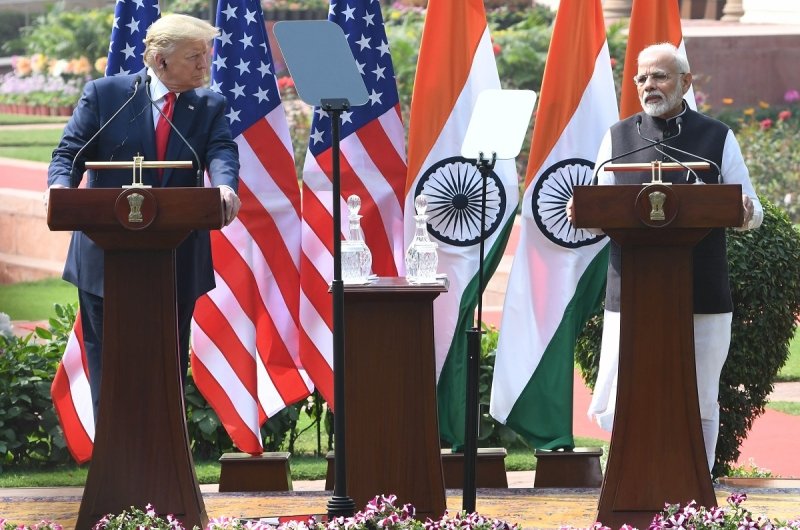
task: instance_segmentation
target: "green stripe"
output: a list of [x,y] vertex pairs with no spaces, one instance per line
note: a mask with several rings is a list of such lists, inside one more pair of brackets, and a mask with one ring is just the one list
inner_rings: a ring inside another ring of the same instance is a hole
[[[463,291],[459,306],[459,314],[452,341],[439,378],[437,390],[440,435],[442,439],[456,446],[463,445],[465,430],[465,418],[467,351],[467,340],[466,331],[475,326],[475,310],[477,306],[478,276],[477,271]],[[484,287],[495,271],[500,262],[513,227],[515,215],[512,215],[498,236],[484,261]]]
[[542,358],[525,388],[515,403],[507,419],[507,425],[524,437],[537,449],[571,449],[575,446],[572,428],[574,351],[576,341],[586,322],[599,308],[604,295],[608,260],[608,244],[595,257],[578,282],[574,295],[567,307],[552,340],[544,351]]

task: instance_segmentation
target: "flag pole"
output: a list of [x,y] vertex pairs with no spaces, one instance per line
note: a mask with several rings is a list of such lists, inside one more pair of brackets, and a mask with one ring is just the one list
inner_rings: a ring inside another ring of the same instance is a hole
[[335,405],[334,418],[334,488],[333,495],[326,506],[329,520],[339,516],[350,517],[355,513],[355,501],[347,495],[346,473],[345,400],[344,347],[344,292],[341,262],[341,217],[340,198],[341,194],[340,171],[340,121],[342,112],[350,108],[349,100],[343,98],[321,99],[321,107],[331,116],[332,142],[332,176],[333,254],[334,261],[332,287],[333,313],[333,349],[334,401]]
[[475,326],[467,331],[467,361],[464,460],[464,481],[462,499],[462,509],[468,513],[474,512],[476,507],[476,474],[477,444],[479,420],[478,408],[479,398],[478,386],[479,382],[482,324],[482,297],[484,289],[484,258],[487,180],[488,176],[494,169],[497,156],[494,151],[490,159],[484,158],[484,153],[480,152],[475,164],[481,175],[481,187],[482,185],[478,271],[478,286],[477,321]]

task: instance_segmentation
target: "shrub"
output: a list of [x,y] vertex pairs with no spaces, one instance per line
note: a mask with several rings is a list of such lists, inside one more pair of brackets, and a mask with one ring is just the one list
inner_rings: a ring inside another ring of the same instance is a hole
[[[776,374],[788,358],[788,348],[796,327],[796,317],[800,312],[800,235],[792,225],[786,214],[763,196],[764,221],[760,229],[744,232],[728,231],[728,253],[730,268],[730,281],[734,305],[731,344],[728,357],[721,375],[719,400],[721,424],[714,469],[715,476],[723,476],[738,459],[740,453],[739,448],[756,418],[762,414]],[[596,380],[602,329],[602,312],[591,319],[579,338],[575,353],[583,378],[592,389]]]
[[109,38],[113,20],[113,12],[109,9],[78,11],[65,11],[55,6],[45,14],[36,18],[33,25],[23,29],[23,40],[28,54],[40,54],[58,59],[71,59],[84,56],[94,59],[107,56]]
[[48,342],[39,341],[31,334],[22,338],[0,335],[0,465],[43,465],[64,462],[70,458],[51,401],[50,386],[70,329],[63,324],[70,319],[74,320],[74,308],[57,306],[57,317],[50,320],[50,330],[37,329],[38,337]]

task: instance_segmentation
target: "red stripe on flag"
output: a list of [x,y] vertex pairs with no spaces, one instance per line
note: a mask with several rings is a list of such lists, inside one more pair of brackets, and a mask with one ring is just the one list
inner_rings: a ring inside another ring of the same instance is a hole
[[[373,259],[373,271],[380,276],[397,276],[397,270],[393,256],[393,250],[380,218],[379,209],[371,194],[350,164],[343,152],[340,161],[341,195],[345,201],[352,193],[360,197],[362,206],[359,213],[363,216],[361,224],[366,242],[371,251]],[[326,242],[332,256],[332,217],[326,210],[324,216],[316,217],[305,212],[306,204],[304,200],[304,218],[309,219],[315,219],[313,225],[318,236],[327,234],[322,240]],[[327,150],[316,157],[318,165],[330,180],[332,173],[332,150]],[[342,219],[346,223],[347,213],[343,212]],[[378,159],[381,155],[369,156],[374,160]],[[343,238],[347,238],[346,233]]]
[[[93,442],[81,421],[71,391],[70,382],[62,361],[58,366],[51,388],[51,396],[56,414],[62,427],[67,447],[74,459],[80,464],[87,462],[92,458]],[[83,345],[82,329],[80,315],[78,313],[73,329],[76,340],[68,342],[68,348],[76,348],[71,351],[65,351],[65,355],[80,355],[87,375],[85,353]]]
[[298,388],[306,389],[305,383],[297,370],[295,363],[285,344],[279,339],[280,335],[264,304],[263,300],[255,287],[257,283],[252,271],[229,241],[219,231],[211,234],[215,258],[226,264],[226,268],[217,270],[218,274],[223,278],[245,313],[257,329],[256,342],[258,350],[273,383],[285,403],[293,399],[300,399],[305,396],[298,397]]
[[303,219],[311,230],[322,243],[331,255],[333,254],[332,227],[331,217],[324,205],[320,202],[319,198],[310,191],[306,191],[303,195]]
[[400,178],[387,178],[386,182],[392,189],[398,203],[403,204],[405,199],[404,195],[405,177],[407,169],[406,164],[397,152],[394,146],[388,137],[379,120],[372,120],[358,130],[356,134],[381,174],[385,176],[396,175]]
[[333,371],[331,367],[317,349],[305,331],[301,330],[300,338],[301,352],[301,357],[303,365],[311,378],[314,382],[317,389],[326,401],[331,410],[335,410],[333,387]]
[[[259,248],[269,267],[296,326],[298,322],[299,300],[297,294],[299,290],[299,274],[292,257],[273,218],[244,183],[240,183],[239,194],[242,204],[238,217],[247,230],[248,234]],[[216,268],[218,272],[226,266],[226,262],[222,262]]]
[[[275,183],[295,208],[298,218],[300,217],[300,190],[297,181],[292,154],[284,147],[275,131],[265,119],[258,121],[251,127],[244,131],[242,135],[250,146],[264,168],[272,176]],[[287,175],[295,178],[279,178]]]
[[223,313],[208,296],[202,296],[197,302],[194,318],[195,322],[208,338],[217,348],[253,399],[257,401],[256,363],[254,357],[243,344]]
[[301,285],[304,293],[316,311],[323,319],[328,324],[329,330],[332,329],[332,300],[329,291],[329,284],[310,260],[304,253],[301,259]]
[[253,455],[261,454],[263,450],[259,436],[255,436],[253,432],[248,426],[247,422],[243,421],[239,413],[226,392],[194,353],[192,353],[192,375],[198,389],[212,407],[231,438],[239,449]]

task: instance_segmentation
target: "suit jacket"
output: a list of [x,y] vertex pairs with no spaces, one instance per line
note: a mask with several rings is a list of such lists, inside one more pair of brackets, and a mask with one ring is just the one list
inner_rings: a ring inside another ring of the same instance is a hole
[[[58,146],[54,151],[48,174],[48,185],[58,184],[76,188],[82,179],[85,161],[129,161],[139,153],[147,160],[156,160],[155,129],[150,102],[144,80],[148,72],[144,70],[136,74],[102,78],[88,83]],[[175,104],[173,122],[198,154],[203,170],[208,172],[213,186],[227,185],[237,191],[239,170],[238,151],[225,117],[226,99],[220,95],[205,88],[180,93]],[[209,232],[197,230],[191,233],[176,251],[177,296],[179,302],[191,302],[214,287]],[[81,289],[98,296],[103,296],[104,262],[103,251],[83,233],[75,232],[72,236],[64,271],[63,278]],[[144,169],[143,182],[151,186],[188,187],[196,186],[197,174],[194,169],[163,169],[162,183],[158,182],[155,169]],[[87,187],[119,187],[132,183],[132,170],[89,170]],[[175,131],[171,131],[166,156],[166,160],[193,160],[194,156]],[[106,122],[132,96],[132,100],[110,124]],[[90,139],[105,124],[105,129],[87,145]],[[136,75],[142,79],[134,96]],[[75,157],[83,146],[87,146],[73,165]]]

